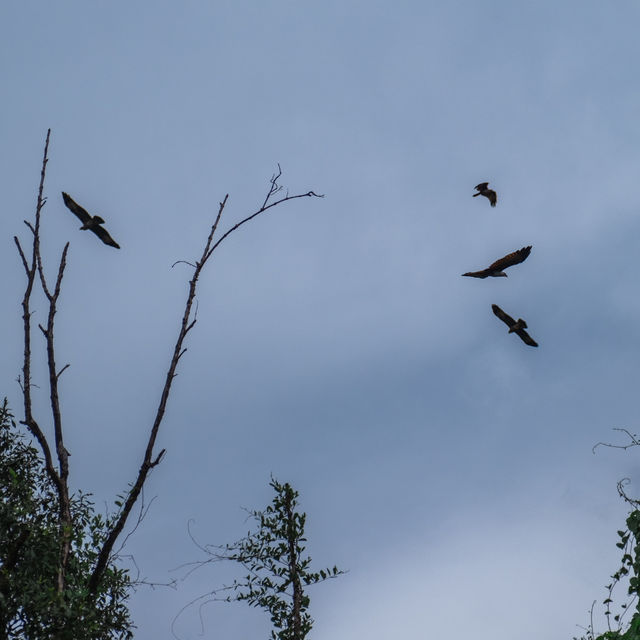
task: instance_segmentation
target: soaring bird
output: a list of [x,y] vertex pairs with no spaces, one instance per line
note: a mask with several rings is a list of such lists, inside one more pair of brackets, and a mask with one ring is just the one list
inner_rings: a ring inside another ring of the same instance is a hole
[[493,277],[507,277],[507,273],[504,273],[504,269],[523,262],[530,254],[532,246],[526,246],[505,256],[491,264],[489,267],[483,270],[475,272],[468,272],[461,275],[465,276],[474,277],[483,279],[490,276]]
[[475,189],[479,192],[472,195],[475,197],[481,195],[487,197],[490,202],[492,207],[495,207],[497,202],[497,195],[495,191],[491,189],[488,189],[488,182],[484,182],[477,185]]
[[538,347],[538,343],[536,343],[526,331],[527,325],[525,321],[520,318],[516,321],[495,304],[492,304],[493,313],[509,327],[509,333],[515,333],[528,345],[534,347]]
[[65,204],[69,209],[73,213],[78,217],[83,224],[80,228],[82,230],[90,230],[96,234],[104,243],[115,248],[119,249],[120,247],[110,235],[105,228],[101,226],[105,221],[100,217],[96,215],[92,216],[82,207],[75,202],[67,193],[62,192],[63,199]]

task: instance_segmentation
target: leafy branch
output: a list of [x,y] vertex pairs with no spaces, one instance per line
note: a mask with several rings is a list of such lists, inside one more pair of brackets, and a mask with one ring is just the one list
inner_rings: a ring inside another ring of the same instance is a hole
[[282,484],[272,477],[270,485],[276,492],[272,502],[264,511],[250,510],[248,516],[257,523],[257,528],[236,542],[224,545],[201,545],[189,529],[189,534],[195,545],[209,557],[185,566],[191,566],[185,577],[208,564],[223,561],[230,561],[240,564],[247,573],[245,577],[230,584],[214,590],[189,602],[177,615],[175,620],[188,608],[199,602],[202,624],[202,606],[212,601],[233,602],[245,602],[253,607],[259,607],[268,612],[274,628],[270,636],[272,640],[305,640],[313,625],[313,620],[308,612],[310,599],[305,591],[306,587],[343,574],[336,566],[315,571],[310,570],[311,557],[304,557],[306,539],[304,533],[306,514],[297,511],[297,499],[299,494],[288,483]]

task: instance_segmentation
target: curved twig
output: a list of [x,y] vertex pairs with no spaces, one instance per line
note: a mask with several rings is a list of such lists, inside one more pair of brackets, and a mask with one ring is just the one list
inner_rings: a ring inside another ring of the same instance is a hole
[[[261,208],[249,216],[248,216],[226,231],[211,248],[206,257],[207,260],[210,256],[227,237],[241,226],[248,222],[269,209],[285,202],[299,198],[308,197],[324,198],[324,195],[314,193],[313,191],[309,191],[309,192],[292,196],[287,196],[265,206],[264,203]],[[269,197],[268,194],[265,204]],[[272,192],[274,193],[278,190]]]
[[612,431],[617,431],[623,433],[627,435],[630,441],[630,443],[626,445],[618,445],[610,443],[600,442],[596,443],[592,448],[592,453],[596,454],[595,453],[597,448],[600,446],[611,448],[626,450],[635,446],[640,446],[640,440],[637,435],[633,434],[625,428],[613,428]]

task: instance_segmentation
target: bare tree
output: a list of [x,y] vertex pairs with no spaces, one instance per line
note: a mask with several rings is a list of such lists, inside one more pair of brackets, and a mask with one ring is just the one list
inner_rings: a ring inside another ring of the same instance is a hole
[[[70,558],[72,533],[74,525],[68,481],[69,469],[69,455],[64,442],[63,424],[58,382],[68,364],[59,369],[56,363],[54,324],[67,258],[69,242],[63,248],[53,286],[47,281],[40,248],[41,236],[41,218],[46,202],[44,190],[50,135],[50,129],[46,137],[34,221],[25,223],[31,233],[31,242],[28,252],[18,238],[14,238],[24,269],[27,281],[22,302],[22,312],[24,335],[24,357],[20,382],[24,406],[24,418],[22,422],[36,439],[42,451],[47,472],[56,490],[60,544],[56,588],[58,594],[65,590],[65,576]],[[166,374],[155,416],[138,472],[102,542],[86,586],[89,601],[95,598],[101,581],[114,555],[114,548],[140,496],[150,471],[160,463],[165,452],[156,450],[156,440],[164,415],[179,361],[186,351],[185,340],[197,321],[194,304],[198,283],[204,268],[222,242],[243,225],[281,204],[300,198],[324,197],[312,191],[291,195],[287,193],[279,197],[283,189],[279,183],[282,173],[280,165],[271,179],[264,200],[257,209],[220,235],[218,229],[229,198],[228,193],[219,204],[216,215],[199,258],[193,262],[183,261],[193,269],[188,285],[184,310],[173,352]],[[46,326],[38,325],[45,339],[47,358],[51,419],[54,436],[54,449],[50,445],[40,420],[34,414],[32,394],[32,316],[31,301],[37,281],[41,286],[49,305]]]

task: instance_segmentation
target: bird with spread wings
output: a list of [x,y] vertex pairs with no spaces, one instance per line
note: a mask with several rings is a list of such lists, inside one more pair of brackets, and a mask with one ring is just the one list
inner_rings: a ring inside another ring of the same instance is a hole
[[492,304],[493,313],[509,327],[508,333],[516,333],[528,346],[536,347],[540,346],[531,337],[526,330],[527,324],[524,320],[520,318],[516,321],[502,310],[498,305]]
[[64,202],[68,209],[78,217],[82,223],[81,230],[90,230],[94,233],[106,244],[115,248],[120,249],[120,247],[110,235],[106,229],[101,225],[105,222],[99,215],[91,216],[84,208],[79,205],[66,193],[62,192]]
[[488,198],[490,202],[492,207],[495,207],[497,202],[497,193],[493,190],[488,188],[488,182],[484,182],[479,184],[474,188],[479,192],[472,195],[476,197],[480,195],[484,196]]
[[497,277],[507,277],[507,274],[503,271],[507,268],[520,263],[527,259],[533,246],[526,246],[505,256],[491,264],[489,267],[483,270],[474,272],[468,272],[461,275],[478,278]]

